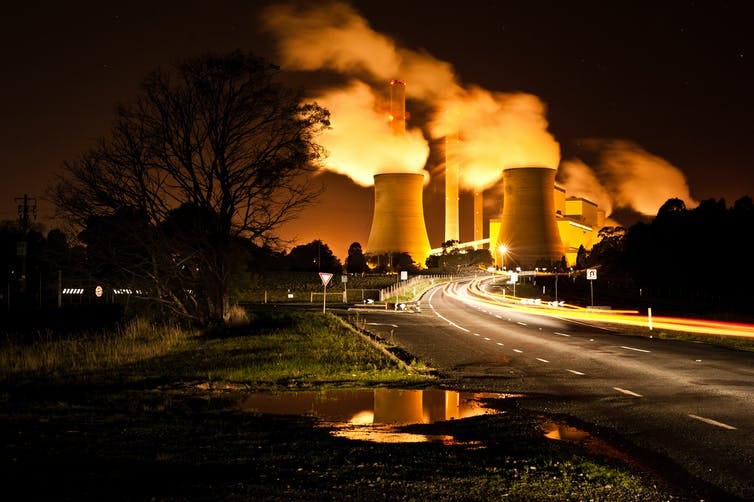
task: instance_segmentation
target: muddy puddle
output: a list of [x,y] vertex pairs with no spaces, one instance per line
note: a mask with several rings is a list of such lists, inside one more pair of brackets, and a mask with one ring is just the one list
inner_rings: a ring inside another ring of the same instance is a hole
[[484,407],[484,399],[515,397],[509,394],[493,393],[470,393],[436,389],[422,390],[377,389],[373,390],[339,390],[268,394],[261,393],[247,395],[237,404],[241,410],[256,412],[313,416],[319,419],[322,425],[333,428],[333,435],[341,437],[378,442],[441,442],[447,444],[461,444],[452,437],[443,435],[425,435],[402,432],[398,426],[414,424],[426,424],[501,412]]
[[[429,424],[442,421],[462,419],[481,415],[502,413],[485,406],[485,400],[492,399],[521,398],[526,396],[519,394],[462,392],[437,389],[412,390],[398,389],[375,389],[371,390],[337,390],[277,393],[255,393],[246,395],[237,402],[238,409],[250,412],[308,416],[317,418],[321,426],[330,428],[332,435],[349,439],[388,443],[409,442],[437,442],[450,445],[472,445],[477,444],[456,440],[453,436],[419,434],[403,431],[400,426],[416,424]],[[560,421],[553,421],[545,417],[541,417],[540,429],[545,437],[554,440],[576,443],[591,452],[625,460],[626,456],[622,452],[587,432]]]

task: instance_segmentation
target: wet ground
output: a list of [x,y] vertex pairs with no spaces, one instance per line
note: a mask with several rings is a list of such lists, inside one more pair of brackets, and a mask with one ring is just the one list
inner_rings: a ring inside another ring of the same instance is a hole
[[700,500],[697,494],[611,456],[609,449],[590,460],[585,445],[606,443],[585,430],[521,410],[517,403],[522,396],[437,389],[371,390],[328,393],[295,393],[291,396],[253,394],[231,390],[204,389],[199,383],[176,386],[154,382],[135,387],[76,385],[61,387],[23,387],[3,391],[0,409],[0,424],[6,492],[19,494],[7,500],[310,500],[544,500]]

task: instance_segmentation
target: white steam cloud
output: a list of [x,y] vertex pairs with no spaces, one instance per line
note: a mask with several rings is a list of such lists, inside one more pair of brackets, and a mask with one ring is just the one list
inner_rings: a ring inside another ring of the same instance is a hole
[[315,98],[317,102],[326,103],[331,113],[331,130],[321,136],[320,144],[329,152],[326,161],[327,169],[348,176],[356,183],[363,186],[370,186],[374,184],[373,174],[402,172],[417,173],[426,173],[423,169],[429,154],[429,146],[418,129],[409,130],[404,134],[394,134],[387,122],[383,107],[368,85],[359,81],[352,81],[350,85],[344,88],[331,90]]
[[670,198],[678,198],[684,201],[687,207],[693,207],[699,204],[692,198],[684,175],[680,170],[665,160],[646,151],[632,142],[623,140],[591,140],[584,143],[588,149],[598,153],[598,160],[590,167],[577,160],[563,163],[559,173],[560,179],[566,191],[590,199],[604,209],[609,216],[613,208],[629,208],[646,216],[654,216],[662,205]]
[[599,151],[598,160],[592,167],[577,159],[561,162],[560,145],[549,131],[545,103],[533,94],[493,92],[476,86],[459,85],[452,66],[425,52],[399,47],[393,39],[372,29],[367,21],[346,2],[332,1],[300,5],[278,4],[270,6],[263,14],[264,27],[276,37],[282,66],[287,69],[308,71],[329,70],[345,76],[351,83],[345,87],[328,91],[316,97],[317,102],[331,111],[332,129],[324,134],[321,141],[329,153],[325,168],[347,176],[360,185],[372,185],[374,175],[383,172],[423,172],[429,153],[428,141],[417,128],[409,128],[404,139],[392,136],[387,117],[387,107],[382,106],[391,79],[406,80],[406,97],[424,102],[433,112],[426,129],[433,138],[451,136],[461,138],[454,144],[459,164],[461,188],[475,192],[491,188],[501,179],[503,169],[530,166],[560,169],[559,181],[568,194],[586,198],[598,204],[609,215],[616,208],[629,208],[646,215],[653,215],[668,198],[679,197],[689,206],[694,204],[683,174],[671,164],[627,141],[594,141],[591,146]]
[[[428,130],[436,139],[451,134],[460,135],[462,140],[457,147],[461,167],[460,183],[463,188],[477,191],[484,190],[499,180],[504,168],[530,166],[557,168],[560,154],[559,145],[547,130],[546,107],[536,96],[529,94],[491,92],[475,86],[465,89],[458,84],[452,66],[426,53],[398,47],[391,39],[372,30],[367,21],[350,6],[341,2],[302,6],[276,5],[269,8],[264,15],[265,27],[277,37],[283,65],[296,70],[331,70],[384,89],[392,78],[406,80],[406,97],[423,101],[436,111]],[[333,124],[332,134],[340,138],[327,138],[328,134],[323,135],[323,142],[332,157],[324,163],[326,168],[351,177],[356,183],[363,184],[386,166],[399,172],[417,168],[422,173],[426,159],[420,166],[413,156],[401,164],[402,152],[390,152],[382,139],[375,139],[377,145],[368,161],[352,152],[339,152],[340,148],[347,148],[348,139],[370,141],[379,128],[371,120],[379,115],[368,114],[369,119],[359,120],[358,113],[374,109],[375,96],[362,90],[357,94],[366,101],[361,104],[354,99],[330,101],[341,93],[331,93],[317,98],[318,102],[330,110]],[[415,135],[409,142],[413,152],[418,151]],[[349,115],[346,128],[341,123],[340,114]],[[353,106],[354,110],[346,110],[346,105]]]

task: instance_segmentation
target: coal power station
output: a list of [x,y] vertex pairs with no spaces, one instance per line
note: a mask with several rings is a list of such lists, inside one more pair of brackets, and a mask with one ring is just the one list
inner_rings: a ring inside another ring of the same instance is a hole
[[[372,223],[365,253],[369,262],[375,264],[383,257],[390,261],[392,254],[407,253],[422,268],[431,250],[424,217],[423,200],[424,175],[421,173],[395,172],[374,175],[374,209]],[[405,80],[391,80],[390,85],[390,103],[389,118],[392,131],[395,135],[405,134],[406,126],[405,91]],[[382,264],[390,266],[391,262]]]
[[[590,250],[604,221],[604,212],[587,199],[572,197],[566,199],[564,190],[555,184],[557,168],[536,166],[526,167],[501,167],[503,198],[497,205],[498,216],[489,219],[489,236],[485,239],[483,235],[483,191],[474,191],[473,241],[467,244],[477,247],[487,245],[495,264],[526,269],[551,266],[564,260],[570,265],[574,264],[579,247]],[[406,252],[419,267],[424,267],[427,258],[432,252],[425,223],[423,203],[424,173],[401,172],[400,165],[394,171],[374,175],[374,212],[365,254],[370,265],[392,267],[391,256]],[[446,137],[445,194],[445,240],[459,240],[459,178],[463,178],[463,169],[459,157],[458,143],[463,140],[460,134]],[[394,134],[406,134],[405,81],[393,79],[390,83],[390,126]]]

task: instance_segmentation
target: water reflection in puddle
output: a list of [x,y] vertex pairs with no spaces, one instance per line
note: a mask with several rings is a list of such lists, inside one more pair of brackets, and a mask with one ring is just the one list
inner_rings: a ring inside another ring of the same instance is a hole
[[627,463],[635,463],[635,460],[625,452],[607,442],[602,440],[583,430],[568,425],[562,422],[546,420],[539,426],[544,433],[544,436],[550,439],[578,444],[593,454],[601,455],[621,460]]
[[246,411],[314,416],[321,420],[322,425],[333,428],[333,436],[378,442],[441,442],[447,444],[460,444],[449,436],[435,436],[407,433],[400,430],[397,426],[413,424],[426,424],[481,415],[499,413],[484,406],[483,399],[514,397],[508,394],[494,393],[472,393],[435,389],[422,390],[377,389],[373,390],[338,390],[269,394],[252,394],[245,397],[239,402],[239,408]]

